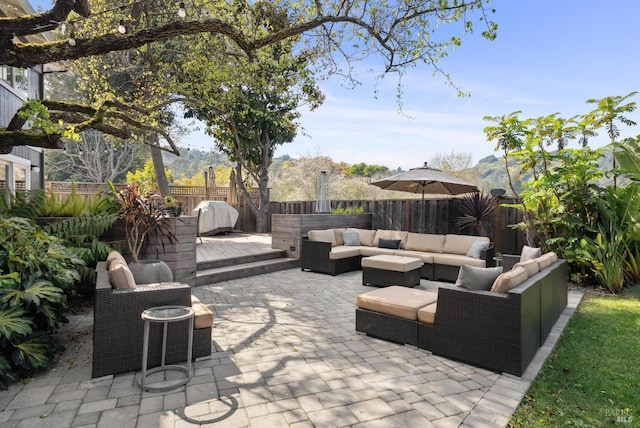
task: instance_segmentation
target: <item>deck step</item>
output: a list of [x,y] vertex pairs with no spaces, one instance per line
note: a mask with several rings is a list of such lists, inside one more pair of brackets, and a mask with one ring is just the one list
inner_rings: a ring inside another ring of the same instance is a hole
[[266,250],[260,253],[238,256],[221,259],[211,260],[196,263],[198,272],[211,269],[245,264],[260,261],[277,259],[286,257],[286,251],[275,249],[270,250]]
[[230,280],[242,278],[288,269],[295,268],[300,266],[300,260],[293,258],[279,257],[234,264],[205,269],[198,268],[196,276],[196,286],[205,285]]

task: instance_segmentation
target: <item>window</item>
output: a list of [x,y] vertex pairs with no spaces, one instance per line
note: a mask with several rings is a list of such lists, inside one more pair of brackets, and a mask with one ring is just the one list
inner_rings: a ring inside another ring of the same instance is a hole
[[3,162],[0,161],[0,192],[3,192],[7,188],[8,182],[8,169],[9,165],[7,163]]
[[0,192],[4,193],[7,190],[13,192],[27,190],[31,188],[31,166],[29,162],[17,157],[10,155],[1,157],[0,162]]
[[23,191],[27,189],[27,168],[18,165],[14,165],[14,191]]
[[14,88],[24,95],[26,97],[28,97],[29,89],[29,74],[27,69],[15,68],[14,71]]
[[0,79],[21,94],[27,97],[29,92],[29,70],[22,68],[16,68],[4,65],[0,65]]

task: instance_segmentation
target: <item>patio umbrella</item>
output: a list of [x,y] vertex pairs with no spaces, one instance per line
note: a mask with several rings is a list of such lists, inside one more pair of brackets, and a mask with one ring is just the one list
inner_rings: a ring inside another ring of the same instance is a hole
[[422,195],[421,218],[421,229],[423,224],[424,194],[455,195],[476,192],[480,191],[476,185],[467,182],[463,180],[445,173],[438,169],[428,167],[427,161],[422,167],[413,168],[409,170],[384,179],[379,180],[369,183],[382,189],[402,191]]

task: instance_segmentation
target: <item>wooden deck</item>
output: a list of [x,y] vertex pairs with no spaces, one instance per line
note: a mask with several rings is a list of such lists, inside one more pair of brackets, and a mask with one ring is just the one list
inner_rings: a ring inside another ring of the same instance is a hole
[[288,269],[299,267],[299,259],[287,257],[285,251],[271,248],[272,240],[270,234],[229,233],[210,237],[203,237],[201,244],[198,237],[196,245],[196,257],[197,261],[196,286],[204,285]]

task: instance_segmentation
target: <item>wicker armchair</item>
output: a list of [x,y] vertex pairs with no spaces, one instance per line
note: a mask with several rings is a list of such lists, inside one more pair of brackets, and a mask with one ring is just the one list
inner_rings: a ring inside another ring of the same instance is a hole
[[[112,289],[105,263],[99,262],[97,268],[97,275],[94,311],[93,346],[93,362],[92,377],[96,377],[139,370],[141,366],[144,323],[141,318],[141,313],[150,307],[166,305],[178,305],[191,306],[191,288],[188,284],[174,283],[164,283],[157,285],[140,287],[132,289]],[[188,333],[188,323],[178,323],[168,327],[166,363],[185,361]],[[193,358],[211,355],[211,327],[193,330]],[[160,364],[162,337],[162,325],[152,325],[149,340],[149,368]]]

